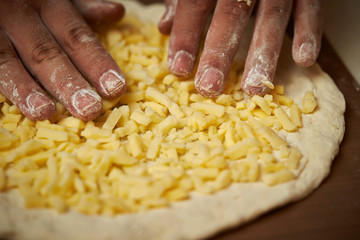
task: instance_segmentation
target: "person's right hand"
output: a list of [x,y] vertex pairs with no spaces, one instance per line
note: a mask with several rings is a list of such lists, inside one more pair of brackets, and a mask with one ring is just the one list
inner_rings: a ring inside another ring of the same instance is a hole
[[[196,89],[204,96],[213,98],[218,96],[222,93],[234,57],[239,48],[242,36],[251,14],[257,1],[254,31],[243,72],[243,77],[241,81],[242,90],[249,95],[265,95],[272,87],[283,40],[290,16],[293,12],[294,20],[294,33],[292,53],[295,63],[303,67],[308,67],[315,63],[321,46],[323,4],[323,0],[205,0],[201,1],[185,0],[165,0],[166,11],[159,24],[159,30],[164,34],[170,34],[168,54],[168,67],[173,74],[182,77],[187,77],[191,75],[195,67],[196,60],[200,51],[202,37],[206,29],[206,37],[194,81]],[[210,18],[211,22],[208,29],[205,28]]]
[[[124,77],[120,70],[115,62],[102,46],[83,18],[92,23],[103,23],[110,22],[120,19],[124,13],[124,9],[121,5],[97,0],[73,0],[73,4],[67,0],[0,0],[0,92],[13,102],[24,115],[33,120],[41,120],[50,118],[57,110],[54,101],[44,92],[43,87],[55,98],[60,101],[73,116],[85,120],[92,120],[102,112],[102,102],[100,95],[107,98],[117,97],[124,93],[126,86]],[[90,83],[96,88],[97,93],[93,88]]]

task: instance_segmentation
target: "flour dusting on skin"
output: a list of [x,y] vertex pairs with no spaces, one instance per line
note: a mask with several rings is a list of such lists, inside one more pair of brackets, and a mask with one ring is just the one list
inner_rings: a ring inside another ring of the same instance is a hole
[[86,34],[83,34],[80,38],[80,42],[84,44],[88,44],[91,43],[95,41],[97,41],[96,37]]
[[14,98],[18,98],[19,96],[18,91],[16,87],[14,87],[12,94]]
[[295,57],[297,62],[301,63],[305,63],[310,61],[315,60],[316,56],[316,40],[314,36],[311,36],[309,40],[302,43],[300,47],[299,46],[298,54],[294,54]]
[[[77,113],[83,116],[87,115],[88,113],[92,112],[91,107],[102,102],[100,97],[94,90],[90,89],[80,89],[73,94],[71,98],[72,104]],[[89,103],[85,106],[80,106],[84,104],[81,102],[83,99],[87,99],[87,101],[92,100],[92,102],[87,102]]]
[[50,82],[52,83],[56,83],[57,75],[62,72],[66,69],[66,66],[63,64],[56,66],[53,71],[50,77]]
[[[14,82],[11,78],[8,82],[6,81],[0,81],[1,87],[3,90],[5,94],[5,92],[10,95],[8,96],[11,102],[17,103],[22,100],[22,99],[18,91],[18,86],[15,81]],[[4,74],[6,77],[10,75],[11,74],[10,70],[8,73]]]
[[[185,72],[187,75],[189,70],[189,66],[194,66],[195,56],[184,50],[179,50],[175,55],[172,61],[171,60],[172,65],[170,67],[171,71],[176,74],[183,75]],[[178,64],[181,60],[183,63],[184,64]],[[177,66],[177,69],[174,68]]]
[[116,71],[111,69],[102,74],[100,78],[100,85],[102,89],[106,94],[110,94],[125,85],[125,78],[117,72]]
[[257,56],[255,64],[250,70],[245,80],[244,85],[244,89],[247,89],[251,87],[255,87],[260,89],[260,92],[255,93],[257,94],[262,94],[266,92],[272,85],[272,76],[269,76],[270,72],[276,67],[275,65],[277,61],[279,55],[275,52],[269,56],[265,56],[265,52],[266,46],[264,47],[259,49],[254,52],[254,56]]
[[52,105],[54,107],[55,107],[54,103],[48,100],[48,98],[42,93],[36,90],[32,90],[32,93],[31,93],[26,97],[25,102],[27,104],[22,104],[20,105],[21,111],[24,111],[28,113],[34,118],[37,119],[37,118],[41,118],[43,113],[44,113],[43,110]]
[[[223,89],[225,79],[235,55],[240,45],[240,42],[246,26],[249,20],[249,16],[245,14],[243,8],[239,5],[232,9],[232,15],[239,16],[237,21],[224,30],[218,19],[214,17],[207,35],[204,50],[200,62],[200,71],[209,67],[217,68],[222,74],[222,78],[216,81],[217,83],[213,82],[213,85],[207,87],[205,83],[200,84],[201,80],[199,79],[204,77],[197,73],[196,80],[196,85],[197,89],[202,88],[204,92],[201,93],[204,95],[210,95],[212,96],[220,94]],[[205,93],[205,89],[212,90],[208,93]],[[246,2],[250,5],[251,1]],[[220,78],[220,74],[216,75]],[[215,81],[214,77],[212,81]]]
[[251,6],[252,0],[237,0],[237,2],[244,2],[249,6]]
[[224,73],[220,70],[216,68],[208,66],[204,66],[204,71],[201,75],[201,76],[196,78],[195,81],[195,86],[201,94],[207,97],[214,97],[218,95],[223,91],[224,85]]

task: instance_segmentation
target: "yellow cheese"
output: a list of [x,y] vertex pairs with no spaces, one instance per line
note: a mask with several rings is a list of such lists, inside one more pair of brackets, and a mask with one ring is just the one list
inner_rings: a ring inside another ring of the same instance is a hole
[[185,199],[189,197],[189,192],[186,190],[180,188],[176,188],[176,189],[171,190],[166,193],[166,198],[171,201],[177,201]]
[[223,116],[223,115],[225,112],[225,108],[224,106],[212,103],[198,102],[194,103],[192,103],[191,106],[194,110],[203,112],[203,113],[208,114],[215,115],[213,116],[219,117]]
[[262,177],[263,182],[266,184],[271,186],[277,184],[289,181],[294,179],[294,176],[292,172],[286,169],[284,169],[282,170],[277,172],[266,174],[265,173]]
[[67,132],[63,131],[54,130],[47,128],[43,127],[39,127],[36,133],[36,137],[39,138],[48,139],[53,140],[59,142],[63,142],[68,141],[69,137],[69,135]]
[[284,161],[285,166],[291,170],[297,169],[297,168],[302,157],[302,155],[300,151],[297,148],[293,147],[290,150],[290,152],[288,158]]
[[280,147],[285,145],[286,146],[288,145],[287,142],[277,135],[271,128],[267,127],[261,127],[263,128],[259,128],[257,131],[260,135],[261,136],[268,141],[273,148],[277,150],[281,148]]
[[249,150],[259,148],[260,145],[257,140],[256,140],[252,138],[248,138],[237,143],[228,149],[224,151],[225,156],[232,160],[236,160],[246,156]]
[[261,108],[261,110],[267,114],[267,115],[271,115],[272,110],[267,102],[264,98],[257,95],[256,95],[252,97],[252,101]]
[[138,123],[139,124],[146,126],[150,124],[152,121],[152,119],[143,112],[141,111],[135,111],[130,115],[130,119],[131,119]]
[[10,149],[13,145],[18,139],[15,135],[11,133],[7,130],[2,128],[0,128],[0,150]]
[[292,103],[293,105],[293,100],[291,98],[287,97],[288,96],[274,94],[273,96],[274,98],[274,102],[278,102],[279,104],[284,105],[288,107],[291,107]]
[[129,149],[132,156],[136,157],[140,157],[142,155],[143,151],[143,146],[141,138],[137,133],[134,133],[128,136],[129,145]]
[[302,114],[301,110],[297,104],[293,104],[290,108],[290,118],[293,123],[298,127],[302,127],[302,119],[301,114]]
[[107,118],[102,127],[104,129],[111,130],[115,127],[121,116],[121,112],[119,108],[114,108],[116,109],[113,109]]
[[23,115],[10,113],[6,115],[2,118],[2,123],[4,124],[9,123],[13,123],[18,124],[20,121],[22,116]]
[[166,95],[162,93],[158,90],[152,87],[149,87],[146,91],[145,96],[147,100],[154,101],[167,107],[169,107],[172,102],[170,98]]
[[302,102],[303,108],[303,112],[307,114],[313,112],[317,105],[317,103],[313,92],[312,91],[308,91],[304,94]]
[[277,119],[278,119],[282,126],[285,130],[291,132],[291,131],[295,131],[297,128],[297,127],[290,119],[286,112],[280,107],[274,110],[274,114]]
[[62,119],[58,122],[58,124],[69,128],[73,128],[79,130],[81,130],[85,128],[85,124],[82,120],[72,117],[66,117]]
[[175,127],[176,127],[178,121],[177,121],[176,117],[170,115],[157,125],[154,129],[155,134],[165,135],[166,134],[172,129]]

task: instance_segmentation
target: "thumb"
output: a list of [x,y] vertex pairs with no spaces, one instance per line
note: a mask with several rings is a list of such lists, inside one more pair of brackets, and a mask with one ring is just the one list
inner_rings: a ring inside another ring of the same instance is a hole
[[75,6],[80,12],[88,23],[94,25],[105,24],[109,24],[115,22],[119,20],[124,16],[125,10],[123,6],[119,3],[112,2],[101,0],[71,0]]

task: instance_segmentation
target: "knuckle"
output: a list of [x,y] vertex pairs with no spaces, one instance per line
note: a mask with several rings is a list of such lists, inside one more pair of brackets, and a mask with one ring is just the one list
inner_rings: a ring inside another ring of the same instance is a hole
[[229,20],[235,21],[239,19],[239,17],[243,15],[243,14],[248,15],[250,14],[250,9],[247,5],[246,3],[242,2],[234,1],[232,1],[223,5],[222,4],[222,8],[220,8],[220,14],[225,17],[231,19]]
[[80,48],[85,47],[92,43],[96,42],[96,38],[94,33],[90,30],[88,26],[82,23],[74,23],[76,24],[71,24],[66,28],[65,41],[65,47],[70,50],[73,51],[77,49],[82,49]]
[[276,4],[269,4],[269,6],[267,6],[264,15],[265,15],[271,18],[281,18],[287,15],[289,13],[286,11],[291,10],[288,6],[289,3],[286,1],[281,2]]
[[62,51],[61,51],[60,47],[53,43],[46,40],[41,40],[36,43],[31,51],[31,58],[36,64],[40,64],[46,62],[48,62],[62,55]]
[[189,2],[192,7],[195,7],[198,12],[200,13],[208,11],[208,10],[213,3],[215,1],[211,0],[205,0],[207,1],[201,0],[190,0]]
[[12,62],[17,60],[17,56],[15,52],[10,49],[4,48],[6,49],[0,49],[0,67],[3,66],[4,66]]

